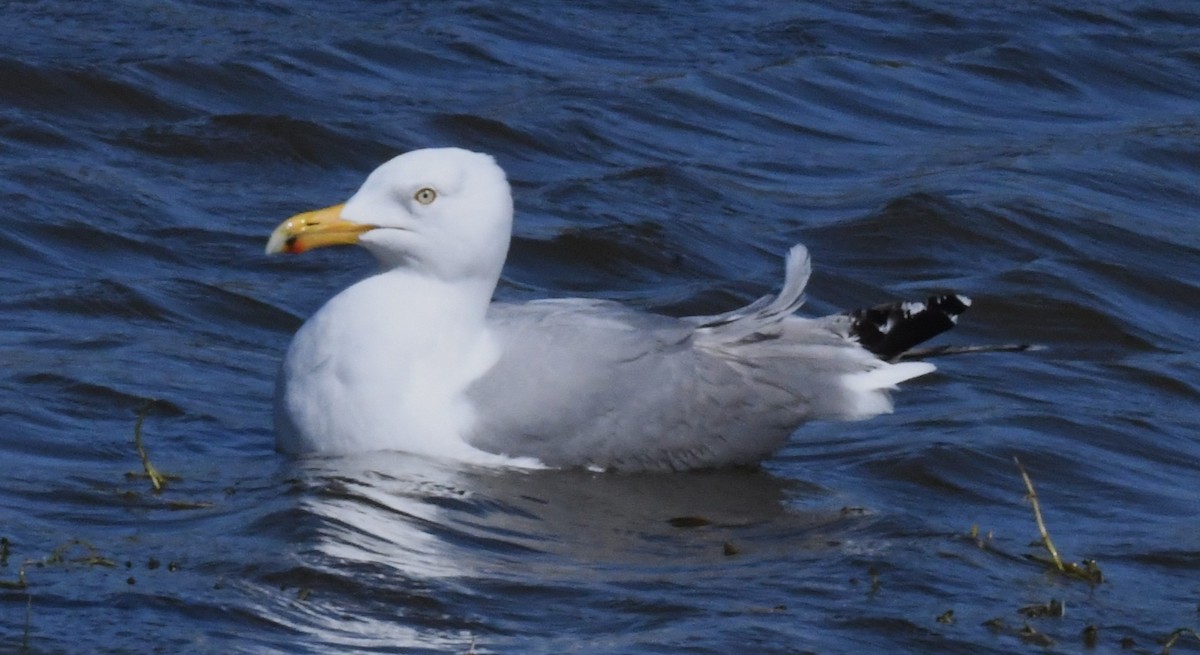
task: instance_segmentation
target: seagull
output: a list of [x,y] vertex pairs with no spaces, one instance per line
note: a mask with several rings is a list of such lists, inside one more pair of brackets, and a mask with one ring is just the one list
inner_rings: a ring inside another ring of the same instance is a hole
[[966,296],[948,294],[817,318],[797,316],[812,266],[806,248],[798,244],[787,253],[782,289],[742,308],[716,315],[677,318],[651,313],[608,300],[568,298],[512,303],[492,300],[509,247],[514,211],[510,184],[492,156],[455,147],[408,151],[378,167],[346,203],[295,215],[271,233],[265,252],[297,254],[325,246],[357,244],[373,254],[380,270],[335,295],[300,327],[286,351],[276,382],[274,419],[277,449],[285,453],[337,455],[392,450],[486,465],[573,467],[623,471],[700,469],[756,464],[779,450],[800,425],[812,420],[859,420],[894,410],[889,394],[898,384],[936,370],[929,362],[901,360],[914,346],[951,327],[971,302]]

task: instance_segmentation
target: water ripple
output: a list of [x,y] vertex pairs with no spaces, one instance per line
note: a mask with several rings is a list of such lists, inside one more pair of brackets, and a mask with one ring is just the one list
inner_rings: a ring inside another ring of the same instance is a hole
[[[1026,649],[1015,608],[1059,597],[1072,608],[1063,619],[1029,621],[1065,652],[1077,648],[1084,625],[1098,625],[1102,652],[1129,636],[1142,648],[1194,620],[1194,599],[1179,581],[1195,566],[1196,425],[1200,423],[1194,308],[1200,304],[1200,202],[1195,99],[1200,93],[1199,12],[1184,3],[1006,6],[987,3],[886,2],[856,5],[703,2],[690,7],[621,2],[585,8],[470,3],[357,5],[207,0],[186,5],[28,2],[6,7],[0,63],[0,190],[11,215],[0,238],[1,461],[0,537],[0,652],[22,645],[29,607],[29,652],[221,651],[588,652],[1009,652]],[[450,144],[491,151],[510,173],[519,216],[501,297],[593,295],[676,313],[715,314],[762,295],[779,282],[782,253],[797,240],[808,244],[816,263],[806,311],[819,314],[952,288],[976,300],[946,343],[1036,342],[1044,351],[940,359],[939,371],[897,393],[897,413],[867,423],[807,425],[765,468],[669,476],[607,476],[584,471],[482,472],[390,453],[361,459],[288,461],[271,452],[271,382],[290,333],[327,297],[372,269],[365,253],[340,251],[277,262],[261,255],[265,235],[284,216],[344,200],[372,167],[403,149]],[[1069,559],[1097,558],[1108,579],[1095,588],[1063,581],[1026,557],[1036,533],[1013,456],[1032,473],[1054,538]],[[133,422],[151,396],[143,437],[156,466],[175,476],[163,492],[151,492],[132,444]]]

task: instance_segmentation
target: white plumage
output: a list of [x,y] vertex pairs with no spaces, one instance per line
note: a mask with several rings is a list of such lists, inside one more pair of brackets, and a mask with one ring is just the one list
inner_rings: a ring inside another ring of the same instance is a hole
[[930,363],[886,363],[857,343],[846,315],[815,319],[795,317],[811,267],[806,249],[798,245],[789,254],[783,291],[742,309],[715,316],[677,319],[640,312],[611,302],[579,299],[547,300],[521,304],[490,303],[510,242],[513,207],[506,176],[490,156],[450,148],[413,151],[381,165],[346,204],[292,217],[273,232],[266,251],[295,253],[326,245],[358,243],[374,254],[382,270],[336,295],[301,327],[289,347],[278,378],[275,413],[278,448],[291,453],[343,453],[391,449],[482,463],[530,463],[624,469],[680,469],[754,463],[776,451],[799,425],[810,419],[860,419],[892,410],[887,392],[901,382],[934,370]]

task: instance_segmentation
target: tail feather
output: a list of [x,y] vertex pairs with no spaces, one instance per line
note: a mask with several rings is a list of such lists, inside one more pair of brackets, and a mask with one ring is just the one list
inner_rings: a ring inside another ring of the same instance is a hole
[[937,369],[934,365],[924,362],[905,362],[896,364],[881,363],[876,367],[865,371],[843,375],[840,380],[842,386],[846,391],[839,414],[841,418],[852,420],[867,418],[892,411],[893,405],[888,391],[896,389],[900,383],[932,372]]
[[965,312],[972,302],[967,296],[956,294],[931,295],[925,302],[899,302],[846,312],[851,319],[850,334],[856,338],[861,345],[884,361],[894,361],[912,348],[937,335],[950,329],[956,324],[958,316]]
[[810,257],[806,248],[800,243],[789,250],[786,261],[784,285],[778,294],[765,296],[745,307],[718,315],[690,317],[684,320],[694,323],[700,333],[716,335],[724,342],[733,342],[750,337],[761,331],[775,326],[786,317],[794,313],[804,302],[804,291],[812,270]]

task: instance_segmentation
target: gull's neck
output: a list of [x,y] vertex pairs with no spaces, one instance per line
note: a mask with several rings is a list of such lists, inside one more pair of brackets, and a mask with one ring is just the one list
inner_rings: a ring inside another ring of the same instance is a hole
[[432,347],[439,349],[467,346],[463,341],[478,336],[484,328],[486,315],[495,286],[494,281],[468,279],[450,282],[405,268],[392,268],[360,281],[331,300],[330,304],[345,302],[354,306],[360,323],[355,329],[376,333],[391,342],[404,338],[415,352]]
[[[333,298],[300,329],[290,347],[276,401],[287,405],[286,415],[301,415],[303,430],[286,428],[285,447],[300,452],[346,452],[387,448],[442,455],[469,448],[462,439],[473,426],[474,412],[462,393],[491,367],[500,353],[485,322],[494,282],[468,280],[451,283],[407,269],[391,269],[360,281]],[[334,412],[321,407],[337,407]]]

